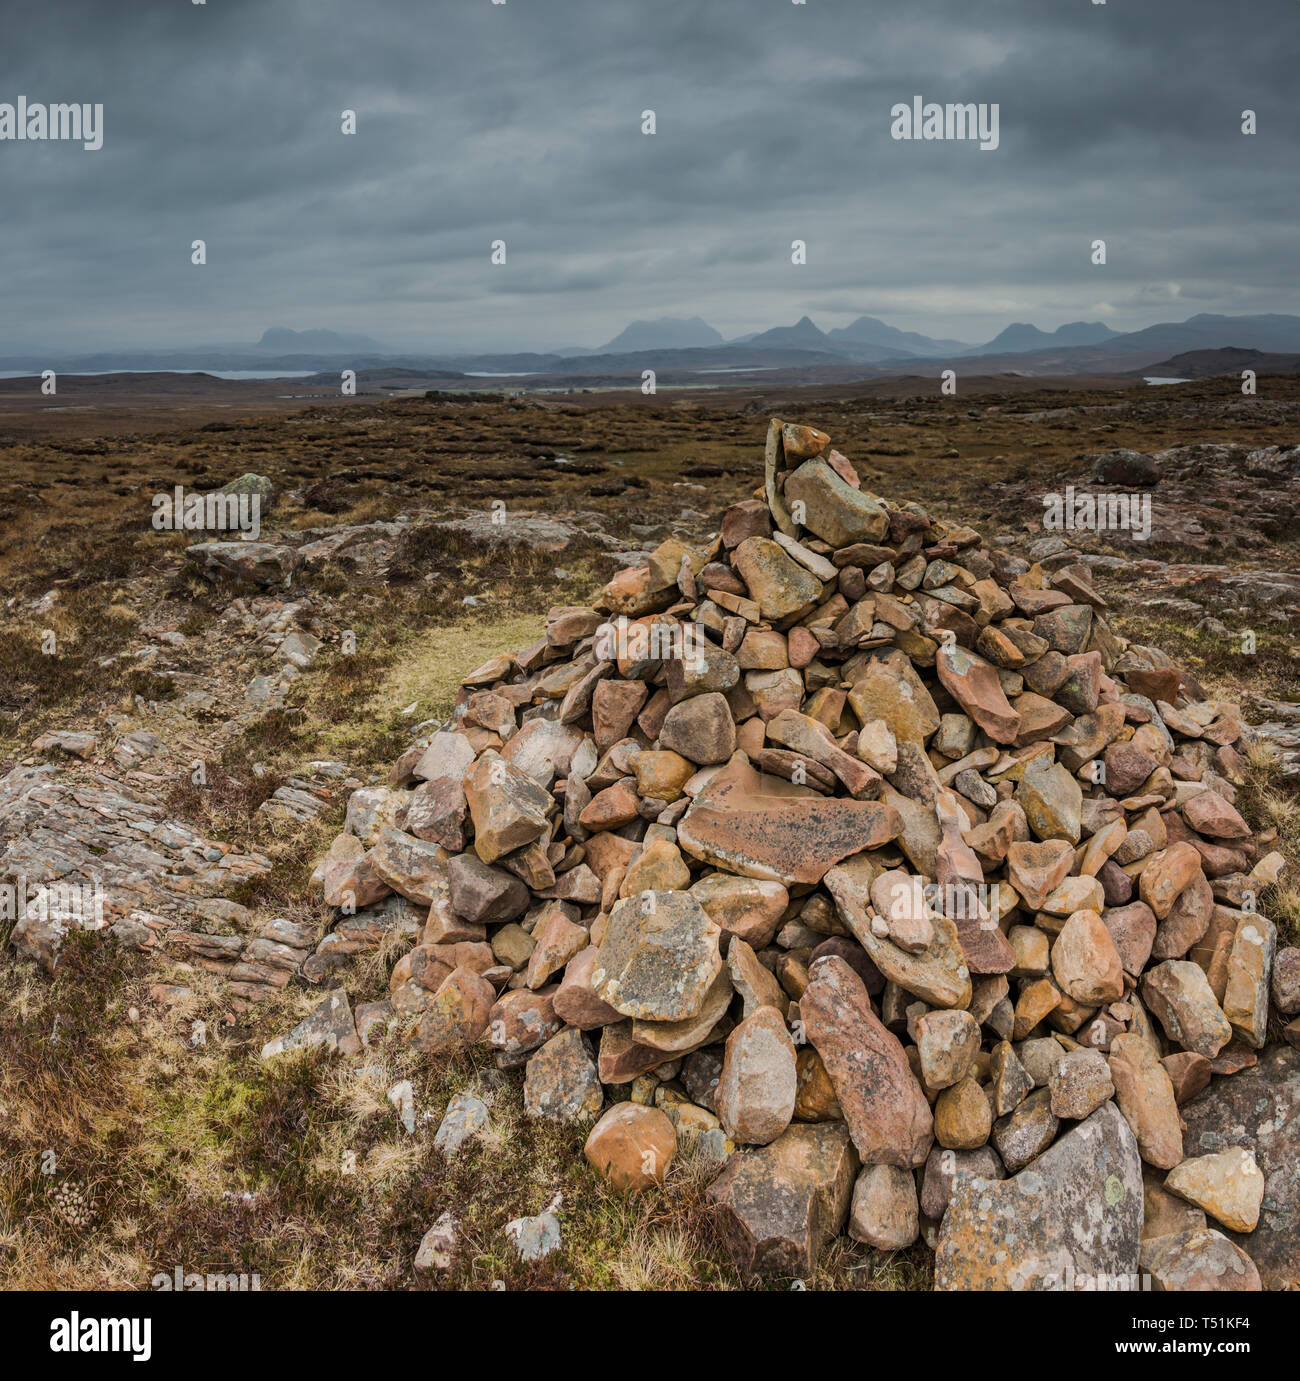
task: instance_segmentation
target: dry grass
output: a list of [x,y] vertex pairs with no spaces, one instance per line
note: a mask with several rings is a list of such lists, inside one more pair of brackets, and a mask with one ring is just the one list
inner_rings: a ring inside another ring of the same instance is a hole
[[[686,1157],[675,1163],[663,1192],[624,1198],[595,1177],[581,1154],[583,1130],[530,1120],[522,1114],[518,1073],[500,1073],[481,1052],[450,1063],[421,1058],[395,1037],[346,1066],[322,1053],[293,1053],[264,1066],[257,1053],[262,1041],[307,1011],[313,998],[287,993],[249,1017],[223,1021],[219,985],[200,973],[172,973],[194,986],[191,998],[162,1008],[147,997],[152,965],[96,936],[74,941],[53,982],[20,965],[5,998],[0,1037],[0,1277],[7,1288],[144,1288],[158,1270],[258,1273],[263,1288],[456,1288],[725,1289],[745,1286],[718,1243],[704,1192],[713,1170]],[[805,1284],[810,1288],[909,1288],[926,1284],[923,1252],[891,1256],[840,1243]],[[483,1098],[491,1111],[488,1131],[448,1162],[432,1141],[449,1099],[465,1090]],[[563,1247],[540,1262],[521,1263],[504,1231],[507,1221],[542,1211],[559,1192]],[[423,1232],[447,1209],[458,1221],[464,1250],[448,1277],[422,1278],[411,1265]],[[415,1135],[405,1134],[386,1090],[401,1077],[413,1081],[417,1116]],[[207,1021],[207,1044],[192,1042],[197,1017]],[[57,1012],[59,1040],[49,1040]]]

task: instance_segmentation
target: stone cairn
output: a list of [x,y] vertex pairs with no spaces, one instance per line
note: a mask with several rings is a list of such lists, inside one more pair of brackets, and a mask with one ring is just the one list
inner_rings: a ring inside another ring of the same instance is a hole
[[872,496],[822,431],[772,420],[761,497],[732,505],[707,547],[666,540],[643,566],[619,572],[591,607],[552,608],[543,638],[466,676],[451,727],[422,736],[395,764],[389,786],[360,789],[314,881],[350,921],[402,897],[429,910],[418,942],[393,968],[388,998],[350,1012],[341,990],[276,1049],[319,1037],[347,1052],[394,1022],[418,1050],[441,1055],[485,1043],[503,1068],[523,1067],[526,1112],[591,1127],[585,1153],[597,1172],[624,1189],[654,1187],[680,1154],[713,1157],[720,1170],[708,1194],[741,1269],[805,1274],[838,1232],[885,1250],[929,1243],[940,1288],[1059,1288],[1156,1276],[1169,1289],[1208,1279],[1259,1288],[1251,1257],[1205,1220],[1248,1234],[1258,1218],[1264,1180],[1246,1148],[1185,1159],[1179,1106],[1220,1075],[1251,1065],[1266,1040],[1271,992],[1285,1017],[1300,1009],[1300,950],[1276,951],[1276,931],[1253,900],[1280,872],[1234,806],[1247,735],[1233,705],[1213,702],[1165,654],[1115,635],[1085,565],[1047,573],[965,527]]

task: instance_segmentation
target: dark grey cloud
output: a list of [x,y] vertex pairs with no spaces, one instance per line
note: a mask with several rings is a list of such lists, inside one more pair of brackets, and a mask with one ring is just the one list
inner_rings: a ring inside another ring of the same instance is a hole
[[[135,0],[129,5],[46,0],[5,23],[0,100],[103,102],[105,147],[0,142],[0,341],[80,348],[250,340],[271,324],[362,331],[401,345],[529,348],[604,341],[635,316],[701,314],[729,335],[812,314],[826,328],[867,311],[908,329],[981,340],[1014,318],[1050,326],[1099,316],[1121,329],[1198,312],[1300,311],[1295,265],[1300,132],[1293,69],[1300,25],[1294,0],[1107,0],[890,0],[408,0]],[[1000,148],[891,140],[890,107],[918,93],[928,100],[999,103]],[[1242,109],[1258,111],[1259,134],[1240,134]],[[1089,245],[1107,240],[1108,266],[1090,264]],[[790,264],[791,240],[807,241],[808,264]],[[339,133],[344,108],[357,111],[358,134]],[[506,267],[488,261],[494,239],[508,243]],[[192,267],[188,247],[201,237],[209,263]],[[656,111],[658,133],[640,133],[641,110]]]

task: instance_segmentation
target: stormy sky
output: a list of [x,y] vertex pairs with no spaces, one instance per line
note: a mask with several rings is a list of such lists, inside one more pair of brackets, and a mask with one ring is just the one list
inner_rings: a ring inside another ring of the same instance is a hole
[[[253,341],[270,325],[363,332],[398,347],[524,349],[603,344],[633,318],[699,314],[728,336],[810,316],[825,329],[867,312],[904,328],[980,342],[1016,319],[1046,328],[1083,318],[1126,329],[1200,313],[1300,312],[1297,259],[1300,116],[1294,69],[1300,31],[1296,0],[806,0],[207,0],[43,0],[36,6],[4,0],[0,101],[103,103],[104,143],[97,153],[66,143],[0,141],[0,350],[35,346],[76,350]],[[1000,146],[892,140],[890,107],[913,99],[1000,105]],[[1107,266],[1089,262],[1093,239],[1107,240]],[[207,241],[207,265],[190,264],[192,240]],[[1245,108],[1257,111],[1258,134],[1240,133]],[[491,264],[491,241],[506,241],[507,264]],[[807,242],[807,264],[791,264],[793,239]],[[356,110],[357,134],[340,133],[343,110]],[[656,112],[657,133],[640,132],[645,109]]]

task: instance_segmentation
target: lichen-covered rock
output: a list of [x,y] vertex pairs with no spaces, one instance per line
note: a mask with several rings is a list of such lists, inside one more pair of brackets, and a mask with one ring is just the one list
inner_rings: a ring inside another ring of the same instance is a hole
[[1053,1115],[1059,1118],[1083,1120],[1115,1094],[1107,1060],[1101,1052],[1087,1048],[1063,1053],[1055,1060],[1048,1085]]
[[785,498],[794,514],[799,507],[796,520],[834,547],[842,547],[857,542],[872,542],[884,536],[888,529],[888,517],[884,508],[872,497],[849,485],[825,460],[816,458],[808,460],[790,475],[785,484]]
[[838,911],[874,965],[889,981],[926,1002],[938,1007],[964,1009],[971,1004],[972,982],[955,926],[946,916],[936,915],[932,922],[935,937],[928,949],[920,954],[910,954],[875,932],[851,875],[843,869],[831,869],[825,877],[827,889],[835,900]]
[[719,944],[720,930],[688,892],[648,892],[619,902],[614,908],[591,975],[592,987],[597,997],[625,1015],[657,1021],[676,1021],[696,1015],[722,966]]
[[999,1182],[965,1172],[957,1175],[940,1231],[936,1255],[936,1290],[986,1290],[1137,1289],[1143,1204],[1141,1165],[1133,1135],[1114,1106],[1105,1104],[1019,1173]]
[[1262,1288],[1260,1275],[1251,1257],[1224,1235],[1212,1229],[1202,1228],[1151,1238],[1143,1242],[1140,1260],[1141,1271],[1151,1281],[1151,1289],[1162,1292],[1257,1292]]
[[569,1123],[584,1123],[600,1113],[604,1097],[596,1063],[581,1030],[568,1026],[559,1031],[537,1050],[528,1061],[524,1089],[524,1108],[529,1115]]
[[361,1048],[346,991],[340,988],[328,994],[303,1021],[286,1034],[275,1038],[264,1045],[260,1057],[265,1060],[290,1051],[321,1046],[344,1055],[355,1053]]
[[1300,1277],[1300,1050],[1278,1044],[1262,1052],[1258,1064],[1231,1076],[1215,1078],[1209,1089],[1182,1106],[1186,1126],[1185,1147],[1191,1157],[1248,1147],[1265,1181],[1258,1226],[1248,1235],[1226,1234],[1250,1255],[1266,1289],[1294,1288]]
[[746,876],[773,880],[786,885],[819,882],[830,868],[850,854],[880,846],[897,837],[903,826],[896,810],[881,802],[823,797],[812,792],[788,794],[771,790],[755,770],[742,761],[733,760],[696,798],[678,825],[678,839],[683,849],[693,857]]
[[449,974],[429,1001],[425,1003],[407,1034],[407,1040],[422,1053],[445,1053],[468,1048],[487,1030],[495,996],[492,986],[478,972],[461,965]]
[[449,1159],[454,1158],[469,1140],[477,1136],[488,1124],[489,1116],[487,1107],[478,1097],[463,1093],[454,1096],[449,1103],[435,1135],[434,1145]]
[[921,1015],[916,1024],[915,1033],[923,1080],[930,1089],[941,1090],[957,1083],[967,1074],[980,1040],[979,1027],[969,1012],[960,1010],[938,1010]]
[[958,1174],[965,1174],[985,1180],[999,1180],[1005,1178],[1005,1170],[995,1149],[988,1145],[969,1151],[957,1151],[939,1146],[932,1149],[919,1176],[919,1204],[921,1213],[927,1218],[937,1223],[944,1217]]
[[747,539],[736,547],[732,554],[733,563],[765,619],[780,620],[816,603],[821,598],[822,582],[800,565],[779,546],[768,538],[755,536]]

